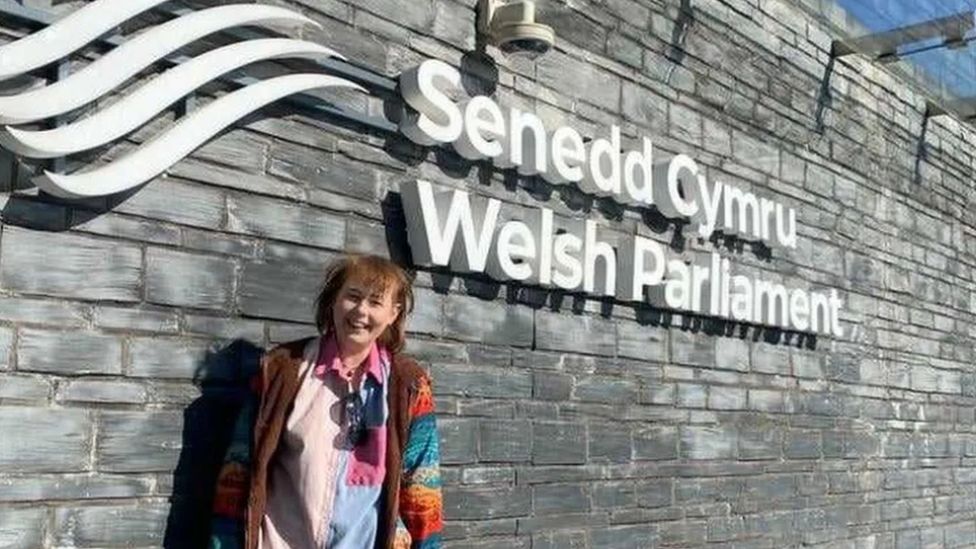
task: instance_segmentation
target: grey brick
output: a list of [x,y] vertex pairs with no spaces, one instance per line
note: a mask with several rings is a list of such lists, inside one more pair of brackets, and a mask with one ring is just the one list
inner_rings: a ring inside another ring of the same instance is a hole
[[605,320],[590,316],[562,314],[540,311],[536,313],[536,347],[545,350],[557,350],[573,352],[584,354],[613,355],[616,347],[615,332],[613,324]]
[[234,340],[241,339],[260,346],[265,339],[265,326],[264,322],[235,318],[228,318],[197,315],[186,315],[185,320],[185,329],[187,333],[202,335],[227,340]]
[[969,523],[963,522],[961,523],[947,525],[945,529],[945,543],[947,548],[968,547],[976,544],[976,525]]
[[671,104],[669,111],[669,123],[668,127],[670,136],[690,144],[701,146],[702,142],[702,125],[701,116],[691,109],[679,104]]
[[162,544],[169,508],[162,504],[144,504],[136,506],[126,505],[85,507],[67,507],[57,509],[55,523],[55,540],[59,545],[88,547],[111,546],[157,546]]
[[445,549],[529,549],[533,539],[526,537],[518,537],[495,536],[474,541],[464,540],[455,542],[447,539],[444,543]]
[[689,521],[687,522],[674,522],[662,523],[659,530],[660,539],[663,544],[681,545],[693,547],[694,546],[700,546],[705,543],[707,524],[703,521]]
[[644,508],[654,508],[666,506],[671,504],[673,500],[673,481],[669,479],[654,479],[641,481],[637,483],[637,494],[638,506]]
[[260,243],[258,239],[208,231],[183,228],[182,233],[183,239],[182,246],[187,249],[246,258],[254,258],[258,256]]
[[10,328],[0,327],[0,371],[9,369],[11,364],[12,349],[14,337],[14,331]]
[[797,495],[797,484],[796,479],[793,475],[785,474],[783,475],[766,475],[753,477],[746,479],[743,496],[763,501],[778,501],[789,500]]
[[232,232],[263,237],[336,250],[342,249],[345,241],[345,219],[314,208],[297,206],[283,201],[243,195],[235,195],[228,198],[228,229]]
[[671,356],[674,363],[685,365],[712,367],[716,366],[716,348],[713,340],[703,334],[676,330],[672,330],[670,334],[671,338]]
[[287,180],[337,193],[373,201],[378,200],[377,172],[364,163],[353,161],[340,154],[324,155],[321,150],[285,143],[277,143],[272,151],[269,167],[269,173]]
[[616,323],[617,339],[617,351],[619,356],[649,361],[662,362],[667,361],[667,334],[663,329],[651,326],[647,326],[628,321]]
[[473,23],[475,14],[467,5],[459,4],[445,0],[434,0],[435,15],[431,35],[451,44],[463,51],[468,51],[475,47],[475,37],[466,29]]
[[609,55],[623,63],[639,68],[642,64],[642,57],[643,49],[640,44],[621,35],[614,33],[608,37],[607,51]]
[[269,144],[267,138],[253,132],[238,128],[222,134],[194,151],[193,156],[228,166],[244,172],[259,173],[264,170],[265,158]]
[[791,373],[790,360],[790,353],[788,348],[769,345],[758,344],[753,346],[752,363],[752,369],[756,372],[771,374],[789,375]]
[[181,235],[179,227],[172,225],[168,225],[155,221],[149,221],[110,213],[98,215],[91,217],[92,213],[76,211],[72,213],[73,230],[98,235],[136,240],[159,244],[176,246],[181,244]]
[[46,508],[0,508],[0,546],[10,549],[31,549],[43,546],[48,519],[48,513]]
[[44,401],[49,398],[51,391],[51,384],[46,380],[39,376],[13,375],[0,375],[0,399],[34,401]]
[[837,416],[843,415],[844,407],[844,401],[839,395],[828,393],[805,393],[803,397],[801,409],[806,413],[814,415]]
[[630,426],[622,423],[610,424],[602,424],[590,423],[588,430],[588,455],[591,462],[607,461],[613,463],[626,463],[632,459],[633,445]]
[[87,379],[83,379],[69,382],[59,390],[58,399],[65,402],[113,403],[126,404],[140,404],[145,402],[147,398],[147,390],[141,385],[134,382]]
[[91,300],[138,301],[139,289],[142,260],[141,251],[135,246],[65,233],[45,233],[5,227],[0,248],[0,284],[6,289],[26,293]]
[[707,427],[687,426],[680,429],[681,438],[680,443],[681,455],[690,459],[727,459],[734,458],[736,453],[736,431],[730,427]]
[[89,332],[72,331],[60,332],[28,328],[23,328],[20,332],[17,348],[17,356],[18,370],[57,373],[63,375],[104,374],[120,374],[122,370],[122,341],[117,337]]
[[820,379],[824,377],[823,361],[823,357],[820,353],[802,352],[794,350],[791,358],[793,362],[794,374],[799,377],[807,377]]
[[698,408],[705,408],[707,401],[707,395],[708,387],[704,385],[691,384],[687,383],[679,383],[677,386],[677,403],[679,407]]
[[506,466],[487,466],[483,467],[467,467],[462,472],[462,483],[467,484],[489,484],[499,485],[514,484],[515,480],[515,472],[514,468]]
[[532,424],[526,420],[507,421],[499,420],[484,420],[479,423],[480,449],[479,453],[481,462],[513,462],[528,461],[531,457],[532,435]]
[[714,410],[742,410],[746,409],[747,397],[747,393],[745,389],[735,387],[715,386],[709,387],[708,404],[708,408]]
[[532,393],[532,379],[529,373],[525,371],[488,367],[473,367],[450,364],[442,364],[434,363],[431,367],[432,374],[437,381],[435,391],[439,394],[451,395],[474,396],[493,398],[530,398]]
[[42,408],[0,407],[0,429],[6,440],[18,441],[18,444],[0,444],[0,472],[19,473],[52,472],[71,472],[88,470],[89,464],[92,422],[87,411],[50,409]]
[[[184,182],[169,178],[157,178],[114,208],[119,212],[138,215],[152,219],[168,221],[179,224],[212,229],[219,228],[223,221],[225,209],[225,200],[224,193],[201,185]],[[179,207],[174,207],[174,197],[179,197]]]
[[[537,77],[539,82],[554,89],[574,88],[580,91],[580,97],[585,97],[588,102],[611,111],[618,111],[620,102],[621,84],[619,79],[610,73],[597,69],[595,65],[554,52],[539,59],[537,66]],[[577,39],[590,34],[590,26],[586,31],[566,34]],[[578,15],[574,18],[574,22],[589,22],[586,18]],[[577,15],[568,11],[559,11],[559,15],[568,16]],[[604,38],[595,39],[602,45]],[[544,20],[546,14],[542,12],[540,20]],[[561,22],[565,25],[567,22],[564,18]],[[564,32],[568,31],[564,25]]]
[[444,490],[444,505],[445,515],[457,520],[476,519],[481,520],[508,517],[527,516],[531,510],[531,491],[525,487],[497,488],[484,488],[452,487]]
[[533,514],[540,515],[585,512],[590,511],[589,494],[581,485],[537,485],[532,488]]
[[784,412],[786,404],[785,401],[786,396],[783,392],[775,390],[755,389],[748,390],[748,403],[750,409],[765,412]]
[[635,549],[657,546],[659,536],[656,529],[648,525],[634,525],[632,526],[619,526],[591,531],[590,536],[593,547],[620,549]]
[[238,304],[243,313],[252,317],[269,318],[308,323],[314,322],[314,299],[322,284],[326,265],[314,266],[304,265],[289,261],[246,263],[243,268]]
[[444,309],[444,297],[432,291],[421,288],[414,288],[414,308],[407,320],[407,329],[409,333],[420,333],[441,336],[445,326]]
[[576,423],[560,422],[534,422],[532,433],[533,437],[532,456],[533,463],[539,465],[576,464],[585,462],[587,448],[585,430],[583,426]]
[[789,459],[812,459],[820,457],[821,445],[820,433],[816,431],[802,431],[794,429],[786,432],[786,439],[784,442],[784,452]]
[[707,528],[707,537],[709,541],[730,541],[735,538],[743,535],[745,528],[741,517],[713,517],[708,519]]
[[636,460],[663,460],[676,459],[678,455],[678,431],[676,427],[651,427],[636,430],[634,434],[634,452]]
[[515,417],[516,413],[516,403],[510,401],[506,401],[494,399],[488,400],[475,400],[461,399],[457,401],[459,414],[468,417],[487,417],[505,419],[511,419]]
[[739,428],[738,451],[739,458],[743,460],[758,459],[776,459],[780,457],[783,443],[783,434],[780,429],[770,426],[769,427],[747,428]]
[[129,346],[130,355],[129,376],[147,378],[195,379],[204,374],[210,377],[225,379],[234,377],[234,372],[227,371],[226,367],[215,371],[209,359],[214,349],[213,343],[207,341],[175,337],[144,338],[131,338]]
[[181,414],[173,412],[134,412],[101,412],[99,422],[99,432],[96,451],[96,468],[101,471],[110,472],[171,472],[176,465],[182,446],[183,419]]
[[624,81],[622,88],[622,110],[627,119],[647,128],[663,128],[667,126],[668,110],[668,103],[665,98],[647,89]]
[[570,532],[561,531],[559,532],[541,532],[534,535],[531,540],[531,545],[533,549],[582,549],[588,546],[587,543],[586,533],[582,531]]
[[31,476],[0,479],[0,502],[38,502],[48,500],[117,499],[149,496],[152,492],[152,481],[148,478],[138,478],[126,475],[75,475],[41,476]]
[[450,294],[444,301],[444,331],[453,338],[487,344],[529,347],[533,342],[533,315],[532,310],[521,305],[511,305],[490,301],[484,301],[471,297]]
[[672,384],[655,384],[648,386],[644,386],[641,393],[641,403],[652,404],[670,405],[675,402],[676,386]]
[[518,519],[518,531],[524,534],[535,534],[541,532],[552,531],[561,529],[598,528],[606,527],[608,523],[608,517],[604,514],[574,513],[527,517]]
[[633,404],[637,402],[639,390],[637,383],[631,380],[604,376],[581,376],[576,381],[574,393],[577,399],[584,401],[601,402],[619,404]]
[[[273,178],[263,173],[246,173],[239,170],[188,157],[170,169],[170,175],[192,181],[199,181],[205,183],[209,186],[217,186],[240,190],[262,195],[270,195],[293,199],[300,199],[305,197],[305,190],[299,186]],[[266,128],[273,124],[270,119],[257,122]]]
[[75,303],[68,303],[57,301],[4,296],[0,298],[0,319],[21,324],[34,324],[49,325],[61,327],[82,327],[86,325],[87,321],[84,307]]
[[554,372],[533,372],[533,387],[532,396],[536,399],[561,401],[570,399],[573,387],[573,376]]
[[99,306],[94,313],[94,322],[97,327],[129,331],[142,331],[160,333],[176,333],[179,328],[179,317],[174,311],[155,310],[138,308],[126,308],[106,306]]
[[717,368],[730,369],[745,372],[750,370],[750,345],[745,341],[740,339],[728,338],[717,338],[715,342],[716,346],[716,364]]
[[440,439],[441,463],[446,464],[455,464],[472,463],[477,460],[478,454],[479,422],[473,419],[463,418],[438,418],[438,428]]
[[634,482],[629,480],[621,482],[605,482],[595,483],[591,485],[591,496],[592,504],[594,509],[621,509],[635,507],[637,503],[637,487]]
[[156,248],[148,248],[146,254],[146,297],[149,302],[168,305],[225,310],[230,303],[235,283],[235,265],[229,260]]

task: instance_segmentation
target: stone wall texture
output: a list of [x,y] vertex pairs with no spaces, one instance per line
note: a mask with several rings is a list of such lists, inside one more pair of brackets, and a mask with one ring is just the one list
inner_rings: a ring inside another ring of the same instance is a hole
[[[302,11],[322,24],[307,36],[388,77],[431,57],[468,70],[470,89],[493,89],[499,102],[539,113],[550,127],[570,125],[589,135],[617,123],[629,144],[646,134],[660,151],[690,153],[716,178],[798,208],[799,247],[770,253],[734,241],[700,242],[663,218],[463,161],[447,150],[424,150],[397,136],[276,106],[224,133],[148,185],[118,198],[68,202],[37,193],[28,177],[38,169],[0,152],[0,547],[196,547],[205,536],[214,472],[246,376],[262,348],[312,333],[312,301],[325,265],[344,251],[382,253],[408,264],[398,187],[417,177],[499,199],[510,207],[550,207],[563,217],[596,219],[614,235],[641,234],[667,242],[686,259],[718,248],[738,269],[800,287],[841,289],[845,337],[803,337],[436,271],[419,270],[409,349],[434,375],[442,446],[448,547],[472,549],[621,548],[642,547],[859,548],[976,547],[976,372],[973,368],[976,219],[971,190],[974,130],[947,116],[925,120],[925,98],[894,73],[856,55],[830,62],[828,51],[845,14],[817,0],[538,0],[540,18],[555,27],[559,45],[537,61],[506,58],[490,47],[496,71],[474,50],[475,0],[274,0]],[[110,159],[171,121],[170,111],[158,123],[82,160]],[[379,116],[390,110],[380,98],[344,93],[342,104]],[[61,14],[80,4],[29,0],[25,4]],[[27,30],[5,22],[1,36],[7,42]],[[825,26],[809,13],[824,9],[838,27]]]

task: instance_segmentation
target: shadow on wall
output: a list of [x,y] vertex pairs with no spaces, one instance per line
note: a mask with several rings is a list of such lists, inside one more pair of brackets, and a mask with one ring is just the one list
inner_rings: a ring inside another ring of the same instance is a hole
[[257,371],[262,349],[247,340],[237,340],[216,351],[208,354],[195,372],[194,383],[200,390],[200,396],[185,409],[182,438],[182,448],[174,474],[170,512],[168,517],[163,546],[172,549],[189,549],[206,547],[210,529],[211,510],[218,472],[228,445],[238,411],[248,391],[248,381]]

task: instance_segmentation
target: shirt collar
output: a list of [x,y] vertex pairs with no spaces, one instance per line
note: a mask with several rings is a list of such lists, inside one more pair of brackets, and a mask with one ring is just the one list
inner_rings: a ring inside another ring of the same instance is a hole
[[[337,340],[334,332],[330,332],[320,338],[320,348],[317,362],[314,371],[315,376],[323,380],[328,372],[338,371],[342,364],[339,354]],[[371,346],[366,359],[367,363],[366,373],[382,386],[384,379],[383,364],[389,364],[389,355],[385,348],[374,342]]]

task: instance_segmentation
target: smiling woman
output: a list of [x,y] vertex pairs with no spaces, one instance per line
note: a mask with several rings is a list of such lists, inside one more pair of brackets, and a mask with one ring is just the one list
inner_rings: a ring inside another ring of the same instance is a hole
[[291,343],[270,351],[263,360],[255,396],[242,410],[235,436],[219,478],[211,548],[266,549],[313,547],[360,549],[379,548],[439,547],[442,524],[438,439],[430,381],[423,369],[400,352],[404,346],[405,320],[414,305],[411,281],[401,267],[378,256],[347,256],[330,266],[316,304],[316,320],[321,336]]

